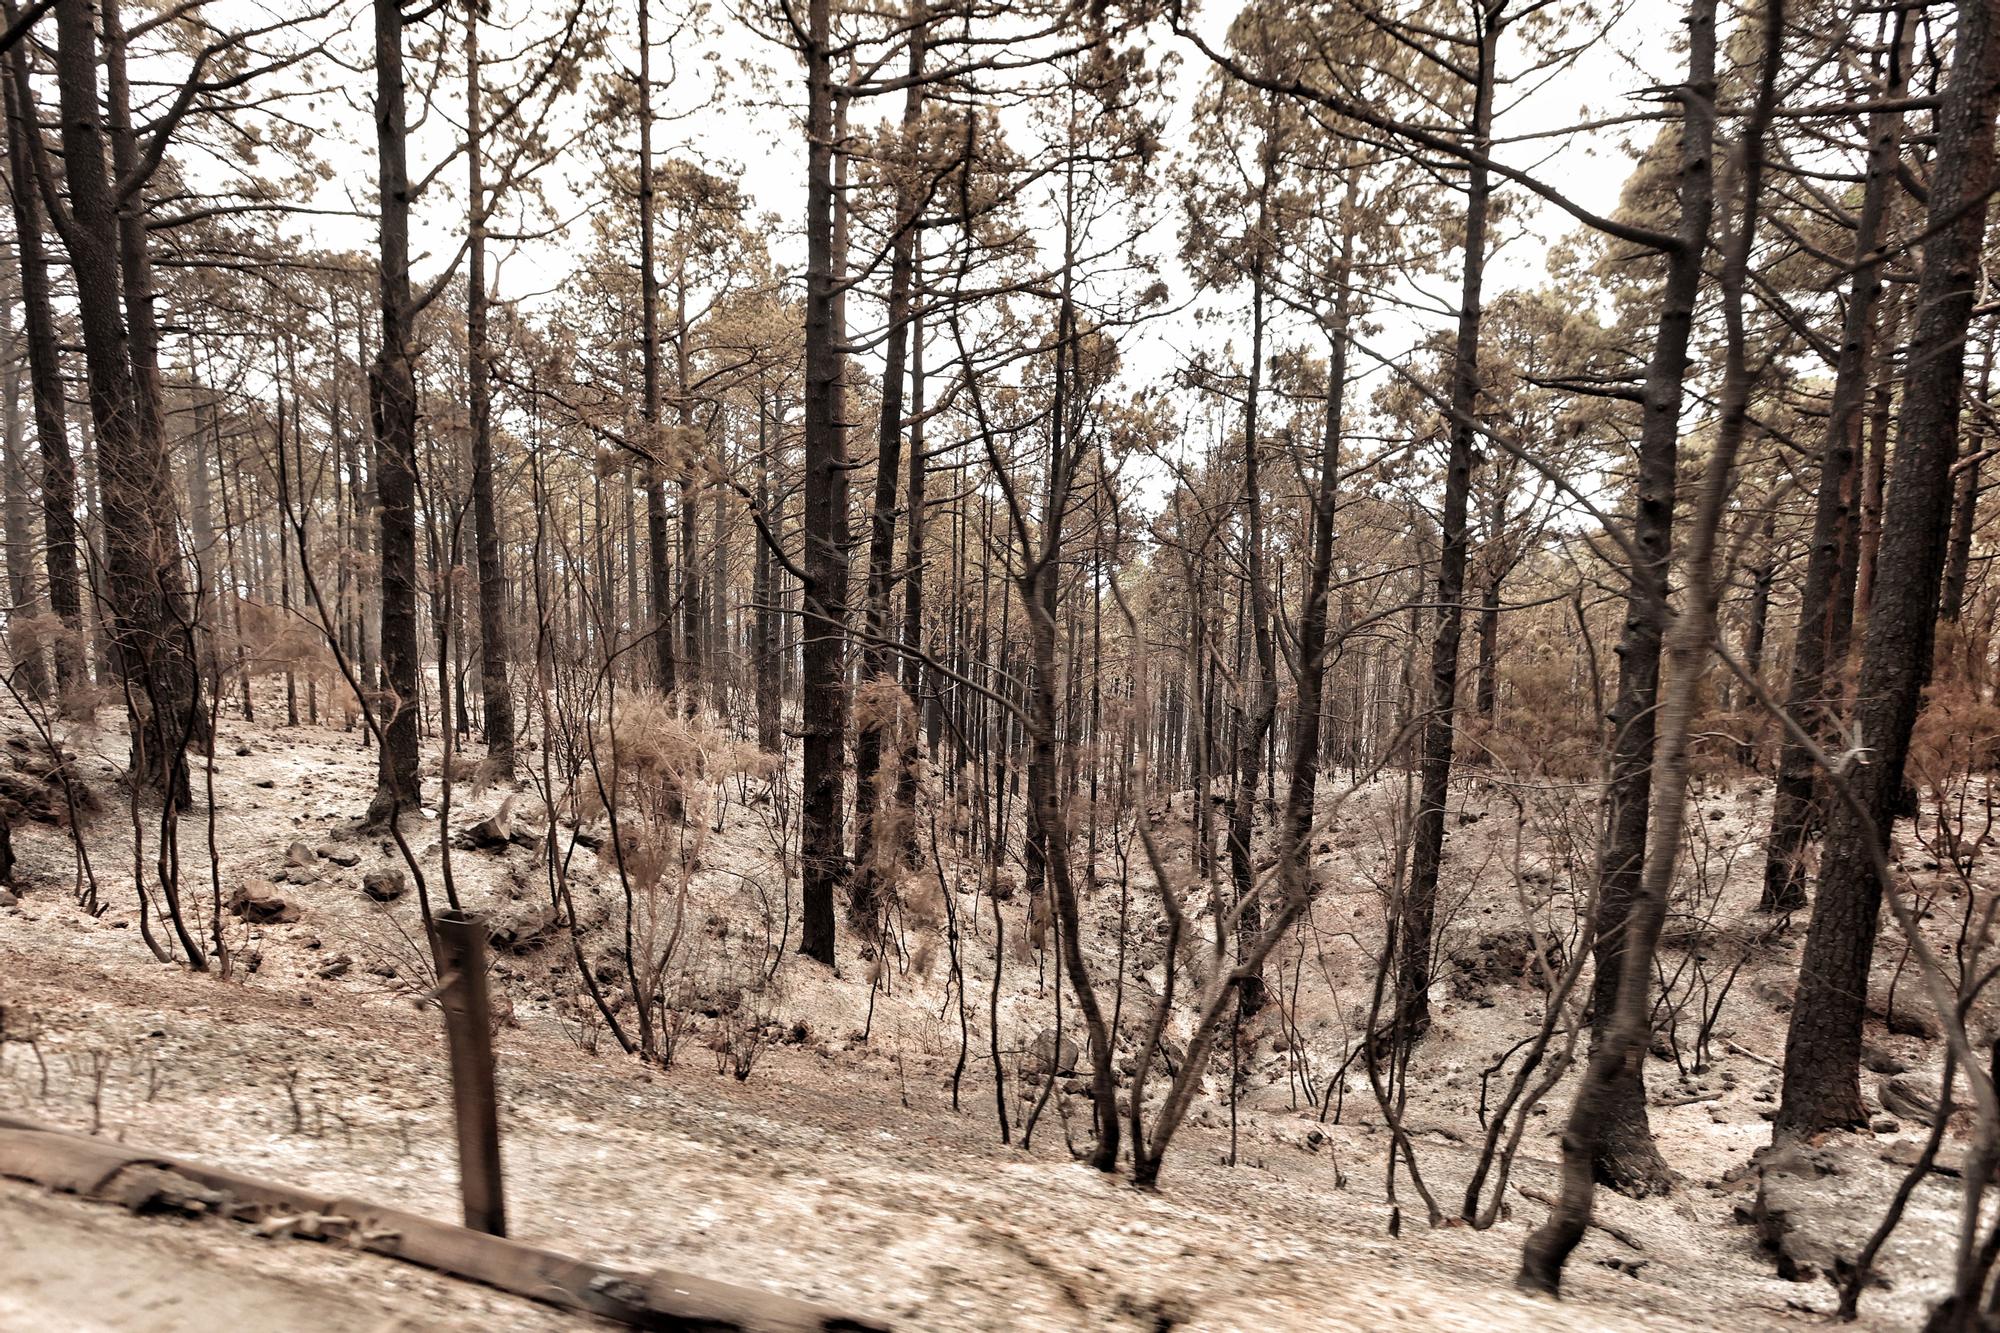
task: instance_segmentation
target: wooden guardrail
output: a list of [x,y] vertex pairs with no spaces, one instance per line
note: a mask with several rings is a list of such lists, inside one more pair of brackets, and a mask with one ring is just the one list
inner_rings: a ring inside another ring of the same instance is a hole
[[749,1333],[854,1333],[885,1328],[878,1322],[764,1292],[664,1269],[647,1273],[603,1266],[513,1240],[350,1197],[325,1195],[0,1115],[0,1175],[36,1182],[48,1188],[144,1211],[165,1208],[213,1212],[238,1221],[267,1224],[285,1218],[307,1223],[285,1228],[294,1234],[333,1240],[555,1306],[650,1330],[745,1331]]

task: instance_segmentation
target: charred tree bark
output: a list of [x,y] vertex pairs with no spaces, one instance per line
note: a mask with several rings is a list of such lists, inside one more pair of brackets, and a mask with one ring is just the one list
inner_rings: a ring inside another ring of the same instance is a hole
[[488,203],[482,176],[481,76],[479,66],[479,6],[468,6],[466,13],[468,198],[469,202],[468,278],[466,316],[472,502],[478,584],[478,612],[483,738],[487,747],[486,764],[493,775],[504,782],[512,779],[515,770],[513,705],[508,680],[508,653],[504,578],[496,504],[491,413],[485,252]]
[[1340,448],[1352,299],[1352,280],[1348,256],[1356,191],[1351,175],[1343,221],[1346,231],[1335,281],[1334,311],[1329,338],[1324,427],[1312,516],[1312,553],[1296,644],[1295,713],[1288,757],[1288,786],[1281,820],[1280,873],[1286,901],[1306,901],[1311,889],[1311,837],[1321,765],[1330,616],[1329,611],[1338,498]]
[[4,490],[4,527],[8,607],[8,650],[20,691],[27,697],[41,702],[48,697],[49,680],[41,646],[29,623],[40,613],[35,585],[34,541],[30,519],[29,479],[24,450],[24,433],[20,399],[22,359],[20,341],[13,327],[11,294],[0,295],[0,375],[0,419],[4,419],[4,456],[0,456],[0,490]]
[[1475,698],[1475,712],[1490,723],[1497,713],[1497,655],[1501,600],[1502,572],[1497,562],[1482,583],[1477,639],[1477,660]]
[[[1649,819],[1661,650],[1666,621],[1681,408],[1689,360],[1689,341],[1713,212],[1713,148],[1715,129],[1715,0],[1701,0],[1690,9],[1690,75],[1678,92],[1683,105],[1678,192],[1680,219],[1675,248],[1668,253],[1657,334],[1642,393],[1642,416],[1631,540],[1638,559],[1628,573],[1626,620],[1617,652],[1621,663],[1616,697],[1609,718],[1614,731],[1603,828],[1593,955],[1592,1053],[1609,1048],[1627,948],[1627,925],[1644,863]],[[1642,1068],[1636,1060],[1611,1066],[1616,1076],[1598,1099],[1603,1121],[1596,1138],[1595,1170],[1603,1180],[1624,1192],[1642,1195],[1670,1189],[1672,1177],[1654,1144],[1647,1115]]]
[[[902,119],[903,146],[913,159],[899,164],[890,276],[873,505],[868,553],[863,671],[868,680],[890,684],[896,680],[896,651],[891,637],[897,495],[901,472],[904,395],[912,313],[917,199],[915,189],[917,136],[923,107],[924,17],[920,4],[910,26],[908,80]],[[855,737],[855,872],[849,907],[853,921],[872,924],[880,907],[881,869],[895,853],[879,846],[881,812],[880,771],[884,749],[883,720],[879,707],[857,725]]]
[[[776,604],[777,592],[770,541],[760,539],[753,543],[753,665],[758,744],[767,753],[782,754],[781,711],[781,617]],[[772,446],[772,421],[767,389],[760,380],[758,400],[759,447],[755,507],[770,529],[771,540],[777,540],[782,529],[779,520],[770,510],[769,460]]]
[[192,651],[194,607],[188,595],[164,439],[145,428],[159,418],[143,409],[121,309],[125,292],[121,271],[118,202],[106,168],[106,147],[96,70],[97,39],[86,0],[65,0],[57,9],[57,64],[70,214],[67,234],[75,276],[96,442],[105,534],[106,593],[119,669],[134,688],[131,712],[132,769],[136,780],[161,788],[169,802],[184,805],[190,797],[184,748],[199,724],[199,687]]
[[[50,608],[61,625],[53,653],[57,692],[69,710],[90,682],[84,647],[87,637],[82,611],[82,581],[78,570],[77,477],[67,438],[66,405],[59,346],[51,305],[47,255],[28,136],[41,134],[34,118],[24,45],[17,44],[8,54],[5,88],[11,193],[34,419],[41,461],[43,537],[43,558]],[[17,7],[10,0],[1,11],[12,23]]]
[[1941,585],[1939,617],[1946,622],[1957,623],[1962,619],[1979,495],[1979,476],[1983,460],[1981,443],[1976,442],[1957,466],[1947,559]]
[[1954,489],[1950,534],[1940,593],[1939,619],[1956,624],[1962,619],[1979,506],[1981,469],[1990,449],[1991,431],[1983,415],[1990,397],[1993,368],[2000,331],[1989,319],[1977,397],[1981,409],[1963,454],[1953,467]]
[[[638,8],[640,161],[638,189],[639,201],[642,337],[642,414],[647,427],[643,464],[648,558],[649,622],[658,687],[666,694],[673,694],[679,686],[668,555],[669,539],[661,450],[661,395],[659,353],[659,281],[656,269],[655,194],[652,165],[652,120],[649,0],[641,0]],[[635,607],[638,600],[636,585],[629,590]]]
[[[1265,566],[1263,484],[1260,472],[1259,412],[1266,325],[1266,279],[1270,218],[1269,201],[1277,173],[1279,147],[1275,115],[1265,129],[1251,260],[1251,331],[1243,426],[1243,494],[1247,591],[1254,656],[1249,664],[1255,675],[1243,682],[1243,703],[1238,725],[1235,789],[1228,826],[1230,866],[1235,900],[1243,904],[1237,931],[1238,948],[1259,935],[1264,917],[1256,897],[1251,849],[1256,799],[1265,747],[1275,716],[1278,692],[1277,667]],[[1244,969],[1237,996],[1240,1014],[1255,1015],[1266,1001],[1261,958]]]
[[[1855,265],[1821,451],[1813,531],[1803,585],[1786,709],[1819,738],[1826,736],[1838,713],[1838,668],[1847,651],[1848,605],[1839,593],[1851,576],[1842,566],[1857,550],[1847,538],[1871,363],[1878,354],[1874,334],[1882,287],[1881,244],[1886,208],[1901,149],[1902,115],[1879,111],[1871,116],[1868,168],[1852,247]],[[1805,747],[1788,735],[1781,746],[1760,909],[1768,912],[1791,911],[1805,906],[1803,859],[1806,844],[1821,822],[1813,763]],[[1908,88],[1909,45],[1914,29],[1908,11],[1898,10],[1884,78],[1884,98],[1900,99]]]
[[[1553,1294],[1559,1287],[1563,1266],[1589,1224],[1597,1177],[1620,1088],[1637,1085],[1650,1034],[1651,988],[1657,942],[1668,908],[1686,825],[1690,744],[1704,675],[1714,645],[1720,592],[1727,580],[1717,555],[1736,465],[1750,422],[1750,399],[1756,375],[1749,363],[1744,311],[1765,172],[1764,141],[1776,108],[1778,72],[1784,56],[1783,0],[1767,0],[1760,17],[1761,55],[1756,99],[1743,127],[1735,174],[1742,192],[1735,225],[1725,248],[1719,284],[1726,343],[1713,444],[1702,473],[1684,568],[1683,605],[1665,638],[1666,686],[1659,694],[1654,818],[1650,821],[1638,887],[1624,922],[1612,1016],[1594,1042],[1564,1129],[1562,1191],[1546,1222],[1529,1235],[1517,1281],[1521,1287]],[[1702,66],[1713,67],[1712,29],[1700,31],[1714,16],[1706,2],[1690,14],[1692,67],[1683,136],[1690,135],[1704,87]]]
[[[1066,247],[1062,298],[1057,317],[1048,474],[1039,532],[1031,549],[1029,531],[1016,520],[1016,538],[1023,564],[1017,581],[1029,629],[1031,659],[1024,720],[1028,731],[1029,826],[1039,846],[1059,928],[1061,956],[1086,1027],[1093,1064],[1092,1095],[1096,1143],[1089,1162],[1102,1172],[1116,1170],[1121,1129],[1117,1111],[1113,1039],[1082,948],[1079,898],[1070,860],[1070,833],[1059,754],[1057,691],[1059,676],[1056,646],[1058,593],[1064,538],[1064,517],[1073,499],[1079,445],[1070,420],[1077,383],[1078,330],[1072,290],[1074,254]],[[1066,232],[1066,245],[1073,243],[1074,230]]]
[[[923,421],[925,410],[922,308],[918,302],[912,314],[910,357],[911,418],[907,454],[904,601],[902,631],[904,692],[918,709],[923,729],[913,728],[901,756],[898,799],[904,811],[916,810],[919,735],[928,735],[934,763],[942,708],[934,690],[925,690],[925,666],[921,657],[926,642],[923,629],[926,505],[926,465]],[[916,822],[912,818],[907,849],[913,866],[917,864]],[[922,252],[920,246],[914,257],[916,273],[921,276]]]
[[844,820],[845,754],[849,707],[845,677],[845,655],[849,479],[840,321],[837,317],[839,279],[834,258],[834,94],[830,50],[830,0],[809,0],[806,51],[808,91],[807,271],[805,325],[804,464],[804,550],[801,627],[803,638],[802,687],[803,787],[801,842],[803,909],[801,952],[829,966],[834,963],[836,894],[847,875]]
[[[2000,2],[1960,0],[1951,78],[1938,112],[1937,146],[1896,451],[1886,496],[1854,718],[1872,753],[1848,777],[1855,794],[1876,829],[1891,829],[1913,727],[1931,668],[1964,374],[1965,339],[1975,295],[1994,156],[1995,83],[2000,80]],[[1865,850],[1866,826],[1844,803],[1832,810],[1789,1029],[1775,1137],[1797,1137],[1866,1120],[1858,1082],[1860,1045],[1881,892]]]
[[1496,46],[1505,21],[1503,5],[1479,8],[1471,139],[1482,158],[1468,167],[1463,268],[1451,390],[1449,449],[1440,525],[1441,548],[1437,584],[1437,617],[1431,647],[1428,696],[1424,718],[1419,793],[1412,835],[1411,870],[1398,908],[1394,1032],[1399,1043],[1421,1038],[1431,1023],[1429,1002],[1437,889],[1445,838],[1445,813],[1455,740],[1455,713],[1468,547],[1467,512],[1476,435],[1475,410],[1479,393],[1479,339],[1483,305],[1483,281],[1491,182],[1483,159],[1491,144]]
[[377,787],[366,817],[371,826],[389,822],[420,803],[417,590],[415,514],[417,405],[412,346],[414,313],[410,282],[409,239],[410,186],[408,182],[401,11],[397,0],[373,0],[380,209],[380,343],[369,375],[379,533],[381,705],[382,744],[379,749]]
[[[1766,512],[1758,533],[1756,559],[1749,571],[1751,581],[1750,600],[1743,636],[1743,661],[1746,671],[1761,680],[1763,662],[1766,655],[1770,606],[1776,574],[1775,511]],[[1756,770],[1761,730],[1752,727],[1742,733],[1737,743],[1736,761],[1745,769]]]
[[1897,375],[1896,356],[1908,300],[1900,287],[1888,297],[1884,329],[1878,341],[1868,419],[1866,457],[1861,466],[1855,581],[1849,627],[1864,622],[1873,599],[1874,572],[1880,541],[1883,496]]

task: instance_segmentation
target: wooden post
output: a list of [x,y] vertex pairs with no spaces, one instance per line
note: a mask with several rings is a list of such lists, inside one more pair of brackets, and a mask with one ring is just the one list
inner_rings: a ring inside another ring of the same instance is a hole
[[475,913],[448,910],[435,919],[442,972],[440,989],[449,1053],[459,1155],[461,1192],[466,1228],[497,1236],[506,1235],[491,1016],[487,993],[486,966],[487,933],[483,920]]

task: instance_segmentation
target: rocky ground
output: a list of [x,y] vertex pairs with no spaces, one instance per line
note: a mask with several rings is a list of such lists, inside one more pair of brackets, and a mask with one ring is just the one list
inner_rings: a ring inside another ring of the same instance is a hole
[[[1089,1171],[1069,1151],[1088,1136],[1088,1106],[1060,1083],[1027,1148],[999,1143],[986,1018],[997,951],[1002,1063],[1015,1130],[1037,1048],[1065,1067],[1081,1031],[1056,1006],[1018,901],[1003,908],[1009,944],[995,950],[991,905],[956,868],[944,875],[961,929],[971,1049],[951,1105],[961,1035],[943,947],[919,920],[900,959],[882,966],[844,934],[838,978],[792,956],[755,1002],[760,1041],[747,1081],[726,1073],[744,1024],[701,1008],[765,946],[763,909],[783,882],[755,779],[723,782],[688,907],[702,946],[684,956],[699,993],[671,1071],[625,1058],[577,1002],[566,933],[552,926],[532,792],[494,829],[502,794],[456,785],[453,811],[426,810],[405,823],[436,896],[449,852],[456,891],[501,926],[495,976],[510,1216],[519,1237],[603,1262],[679,1268],[858,1310],[907,1328],[1764,1327],[1817,1322],[1836,1302],[1822,1271],[1859,1244],[1927,1130],[1910,1095],[1935,1089],[1936,1048],[1914,1012],[1871,1032],[1870,1094],[1894,1079],[1874,1132],[1831,1141],[1759,1210],[1749,1156],[1765,1144],[1798,931],[1749,937],[1739,847],[1757,826],[1757,804],[1725,790],[1704,803],[1693,893],[1668,970],[1719,1011],[1698,1071],[1691,1017],[1648,1065],[1661,1147],[1684,1186],[1665,1201],[1605,1196],[1559,1306],[1517,1295],[1509,1284],[1524,1233],[1547,1213],[1566,1084],[1529,1121],[1502,1217],[1491,1229],[1430,1225],[1407,1176],[1385,1194],[1386,1132],[1357,1064],[1325,1118],[1304,1096],[1344,1060],[1368,1004],[1393,784],[1377,784],[1329,814],[1313,917],[1270,974],[1284,1001],[1240,1045],[1245,1089],[1232,1107],[1225,1060],[1209,1078],[1155,1193]],[[393,846],[352,829],[372,783],[373,756],[339,729],[225,722],[216,777],[214,886],[200,808],[181,833],[190,892],[209,908],[219,885],[237,974],[226,982],[157,963],[140,938],[124,797],[112,775],[123,742],[107,712],[104,729],[65,737],[104,808],[85,825],[105,912],[81,910],[69,834],[46,823],[17,832],[16,902],[0,907],[0,1109],[264,1176],[454,1216],[450,1105],[410,878]],[[258,1240],[225,1224],[139,1222],[10,1184],[0,1196],[0,1266],[1,1321],[31,1327],[116,1255],[136,1254],[130,1299],[160,1298],[155,1314],[99,1325],[166,1327],[212,1300],[234,1327],[291,1326],[335,1298],[368,1322],[397,1315],[414,1327],[550,1328],[565,1317],[332,1246]],[[1531,927],[1556,955],[1573,865],[1557,813],[1475,785],[1456,798],[1437,1024],[1412,1066],[1408,1122],[1425,1183],[1454,1217],[1478,1146],[1482,1071],[1531,1029],[1542,1004]],[[1920,1188],[1863,1316],[1882,1327],[1911,1326],[1940,1291],[1959,1182],[1939,1173]],[[1119,894],[1117,847],[1105,844],[1088,926],[1098,976],[1127,975],[1127,1004],[1140,1013],[1164,963],[1150,886]],[[615,936],[616,881],[586,848],[570,861],[593,955]],[[1186,795],[1155,813],[1167,856],[1186,853]],[[18,783],[33,781],[34,746],[11,749]]]

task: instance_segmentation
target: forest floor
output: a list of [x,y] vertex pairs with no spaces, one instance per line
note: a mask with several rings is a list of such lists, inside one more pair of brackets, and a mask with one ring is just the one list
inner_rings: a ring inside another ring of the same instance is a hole
[[[1511,1289],[1521,1241],[1553,1196],[1566,1082],[1529,1119],[1502,1217],[1491,1229],[1430,1225],[1406,1175],[1399,1176],[1400,1236],[1384,1188],[1387,1134],[1357,1063],[1325,1120],[1299,1090],[1340,1064],[1365,1013],[1380,930],[1380,866],[1398,784],[1376,783],[1330,814],[1313,916],[1271,976],[1287,1003],[1240,1044],[1245,1089],[1232,1107],[1226,1066],[1208,1081],[1153,1193],[1077,1163],[1067,1142],[1089,1138],[1088,1104],[1058,1090],[1024,1150],[1019,1052],[1057,1020],[1038,957],[1006,948],[997,1004],[1014,1146],[1000,1144],[985,1019],[995,964],[990,902],[948,871],[962,941],[972,1049],[952,1107],[960,1032],[942,949],[912,945],[881,987],[843,924],[838,977],[789,952],[760,1017],[788,1035],[763,1047],[746,1082],[719,1072],[699,1003],[672,1070],[643,1067],[581,1017],[567,941],[501,956],[496,966],[507,1198],[512,1235],[602,1263],[680,1269],[829,1304],[912,1329],[1793,1327],[1824,1322],[1837,1297],[1827,1281],[1786,1282],[1738,1212],[1756,1192],[1745,1163],[1765,1142],[1800,931],[1734,947],[1760,805],[1729,790],[1704,803],[1694,871],[1714,892],[1700,973],[1711,996],[1741,957],[1700,1073],[1649,1060],[1659,1144],[1683,1185],[1666,1200],[1600,1194],[1598,1221],[1571,1262],[1560,1305]],[[43,825],[17,831],[16,905],[0,909],[0,1110],[273,1179],[456,1218],[451,1116],[438,1011],[425,1000],[413,894],[383,905],[362,892],[363,875],[401,866],[390,844],[352,832],[375,772],[357,732],[224,720],[214,789],[220,885],[274,878],[298,919],[249,927],[227,918],[239,967],[227,983],[157,963],[139,938],[124,798],[113,776],[124,738],[107,709],[101,727],[65,736],[109,808],[86,827],[106,912],[79,909],[69,834]],[[579,1320],[335,1246],[260,1241],[223,1223],[143,1222],[12,1184],[0,1186],[0,1327],[283,1326],[550,1329]],[[1562,896],[1566,812],[1524,811],[1476,782],[1454,797],[1438,1021],[1412,1061],[1407,1121],[1425,1181],[1454,1217],[1479,1144],[1480,1071],[1532,1029],[1544,996],[1494,970],[1494,940]],[[688,895],[708,955],[684,954],[690,972],[720,978],[742,922],[781,884],[753,781],[735,781]],[[1957,1182],[1932,1175],[1882,1260],[1891,1284],[1863,1298],[1869,1326],[1911,1327],[1942,1291]],[[1134,997],[1158,979],[1157,899],[1120,896],[1108,874],[1089,904],[1090,958],[1106,979],[1126,956]],[[535,849],[451,852],[465,903],[505,917],[547,901],[544,861]],[[1905,1120],[1893,1130],[1846,1136],[1847,1229],[1865,1235],[1924,1126]],[[578,853],[574,883],[593,920],[608,921],[618,882],[594,856]],[[1919,1072],[1936,1066],[1935,1042],[1871,1028],[1872,1049]],[[182,830],[190,895],[207,903],[206,816],[199,806]],[[457,786],[448,822],[458,831],[497,809],[499,795]],[[434,808],[405,821],[410,842],[437,872],[443,853]],[[1185,793],[1159,820],[1170,857],[1189,842]],[[91,1284],[92,1271],[130,1260],[119,1295]],[[87,1292],[103,1301],[68,1323],[34,1315],[71,1308]],[[1003,909],[1010,941],[1027,934],[1018,900]],[[308,866],[286,867],[295,840],[314,850]]]

